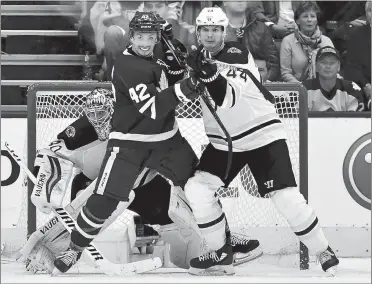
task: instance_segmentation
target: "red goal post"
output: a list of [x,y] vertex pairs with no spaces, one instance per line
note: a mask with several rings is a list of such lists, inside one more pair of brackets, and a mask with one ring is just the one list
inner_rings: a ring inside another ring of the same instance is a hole
[[[66,126],[82,114],[81,106],[85,95],[96,87],[111,89],[111,83],[101,83],[85,81],[80,83],[63,82],[59,83],[41,83],[30,86],[27,94],[28,106],[28,125],[27,160],[29,169],[32,169],[37,149],[45,146]],[[286,254],[293,251],[292,245],[286,244],[287,239],[295,239],[294,234],[288,230],[288,225],[278,214],[268,198],[262,198],[258,196],[255,183],[248,167],[245,167],[229,187],[218,192],[231,228],[244,233],[256,236],[269,254],[275,245],[283,248],[273,249],[278,253]],[[294,170],[299,189],[306,199],[308,198],[308,159],[307,142],[308,124],[307,91],[302,85],[290,83],[267,83],[266,87],[276,97],[276,107],[279,114],[287,128],[289,149]],[[181,132],[186,138],[199,157],[208,141],[204,132],[200,104],[196,99],[194,102],[178,106],[176,112]],[[22,201],[27,204],[25,216],[28,235],[34,232],[39,224],[46,221],[36,213],[35,207],[28,198]],[[296,242],[294,251],[300,255],[300,269],[307,269],[309,260],[307,248],[302,243]],[[29,180],[28,185],[28,197],[30,195],[34,186]],[[267,243],[260,240],[268,235],[270,239]],[[281,242],[277,243],[275,238],[282,238]]]

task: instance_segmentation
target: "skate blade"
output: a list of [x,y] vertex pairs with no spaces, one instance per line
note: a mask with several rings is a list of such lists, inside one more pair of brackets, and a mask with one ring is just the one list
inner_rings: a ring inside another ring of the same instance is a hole
[[263,255],[263,251],[258,249],[256,249],[245,254],[243,253],[235,253],[234,255],[234,259],[233,266],[237,266],[254,260],[259,258]]
[[62,274],[61,270],[60,272],[55,266],[53,270],[50,274],[50,276],[53,277],[58,276]]
[[327,270],[325,271],[330,274],[330,276],[334,277],[336,275],[337,271],[337,265],[336,265],[332,267],[331,267]]
[[202,276],[216,276],[231,275],[235,274],[235,271],[233,266],[231,265],[218,265],[207,269],[200,269],[192,267],[189,268],[188,273],[193,275]]

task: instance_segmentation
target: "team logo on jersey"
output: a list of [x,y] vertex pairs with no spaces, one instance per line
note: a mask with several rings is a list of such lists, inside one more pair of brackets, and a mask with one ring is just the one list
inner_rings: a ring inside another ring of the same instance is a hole
[[354,142],[348,151],[344,160],[343,167],[343,176],[345,185],[348,191],[351,196],[358,204],[367,209],[371,210],[371,133],[368,133],[359,138],[356,142]]
[[164,71],[162,70],[159,82],[159,87],[157,87],[157,89],[160,93],[160,91],[165,89],[168,88],[168,81]]
[[159,59],[157,59],[156,64],[158,64],[158,65],[166,67],[168,69],[170,66],[166,64],[163,60]]
[[68,126],[65,131],[66,135],[69,137],[74,137],[76,133],[76,131],[74,127],[72,126]]
[[235,53],[240,54],[243,52],[241,50],[235,47],[232,47],[228,49],[227,52],[228,53]]

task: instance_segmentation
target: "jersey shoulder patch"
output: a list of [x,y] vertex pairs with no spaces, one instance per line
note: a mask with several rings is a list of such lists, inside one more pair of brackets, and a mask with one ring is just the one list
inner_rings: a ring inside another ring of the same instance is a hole
[[217,59],[220,61],[231,64],[247,64],[248,62],[248,58],[249,52],[245,46],[237,42],[226,42],[224,47],[222,51],[218,54]]

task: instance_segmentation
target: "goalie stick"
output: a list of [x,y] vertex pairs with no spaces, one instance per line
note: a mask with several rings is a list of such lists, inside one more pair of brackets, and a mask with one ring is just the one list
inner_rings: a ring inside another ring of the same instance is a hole
[[[228,145],[228,158],[226,170],[224,179],[226,180],[229,174],[231,168],[232,162],[232,153],[233,155],[232,146],[232,139],[229,133],[213,107],[210,102],[210,95],[209,95],[207,90],[206,89],[202,92],[201,97],[211,113],[218,124],[224,133],[225,134]],[[186,68],[186,69],[189,73],[191,69],[186,63],[181,62],[176,52],[176,49],[166,35],[162,33],[162,38],[164,42],[172,53],[175,58],[177,62],[182,68]]]
[[[105,258],[93,244],[91,244],[84,249],[83,254],[94,262],[96,268],[99,269],[103,273],[109,275],[132,275],[136,273],[141,273],[153,270],[161,267],[162,263],[161,258],[157,257],[141,261],[134,262],[126,264],[116,264],[109,261]],[[55,207],[57,208],[52,208],[52,212],[57,216],[59,220],[70,234],[77,224],[70,214],[65,208],[61,207]],[[23,162],[21,159],[10,146],[9,143],[5,142],[5,146],[7,150],[13,158],[27,175],[34,184],[36,184],[36,178]]]

